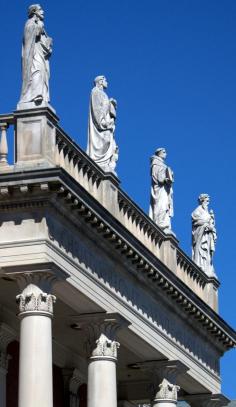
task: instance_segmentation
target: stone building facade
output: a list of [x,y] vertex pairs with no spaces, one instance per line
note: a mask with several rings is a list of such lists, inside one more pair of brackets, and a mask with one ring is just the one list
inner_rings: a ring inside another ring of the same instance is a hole
[[[4,407],[65,406],[111,407],[150,404],[160,407],[173,405],[182,400],[193,406],[225,406],[230,401],[221,393],[220,358],[236,344],[236,333],[218,314],[218,292],[219,282],[216,277],[209,277],[182,251],[175,236],[165,233],[124,193],[116,176],[105,172],[73,141],[59,125],[59,119],[50,107],[37,107],[0,116],[1,137],[0,142],[0,278],[0,336],[1,340],[0,405]],[[7,130],[9,126],[14,126],[15,156],[14,164],[8,164],[8,141]]]

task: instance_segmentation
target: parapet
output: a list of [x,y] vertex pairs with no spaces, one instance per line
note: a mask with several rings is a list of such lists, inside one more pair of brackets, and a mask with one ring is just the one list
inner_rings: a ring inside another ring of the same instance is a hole
[[[98,201],[116,221],[125,227],[129,236],[126,242],[120,241],[119,236],[108,236],[118,245],[122,246],[122,250],[145,273],[156,276],[155,267],[162,264],[196,294],[200,298],[214,310],[218,311],[218,293],[219,281],[215,278],[209,277],[180,249],[178,241],[174,235],[164,233],[129,197],[120,187],[120,182],[114,174],[105,172],[72,140],[58,124],[59,120],[54,111],[47,107],[25,110],[19,110],[11,114],[0,115],[0,127],[1,131],[0,148],[0,175],[32,170],[60,168],[67,172],[75,182],[80,184],[94,199]],[[13,165],[8,165],[8,151],[7,128],[12,125],[14,126],[14,142],[15,156]],[[153,268],[143,255],[146,249],[154,258]],[[138,253],[131,244],[133,239],[137,240],[143,249]],[[166,280],[167,289],[171,289]],[[107,236],[111,232],[107,231]]]

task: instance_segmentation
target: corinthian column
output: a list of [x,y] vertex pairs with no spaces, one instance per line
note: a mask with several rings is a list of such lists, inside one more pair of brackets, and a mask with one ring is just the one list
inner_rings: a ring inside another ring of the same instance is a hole
[[89,360],[88,375],[88,407],[117,407],[117,394],[116,373],[117,351],[119,344],[117,341],[111,340],[104,334],[102,333],[96,342],[96,348],[92,352],[92,354]]
[[127,326],[128,322],[118,314],[110,314],[101,313],[95,314],[85,315],[76,320],[79,322],[73,327],[79,329],[84,328],[87,332],[87,349],[89,357],[88,376],[88,407],[117,407],[117,389],[116,374],[117,352],[120,345],[116,340],[116,334],[118,329],[125,325]]
[[53,407],[52,382],[52,345],[51,322],[53,315],[53,304],[56,300],[55,296],[51,295],[49,292],[53,278],[51,275],[42,273],[32,273],[32,275],[23,275],[20,279],[20,284],[25,287],[20,295],[17,296],[17,301],[19,305],[19,317],[21,321],[20,336],[20,355],[19,378],[19,407]]
[[178,390],[180,389],[179,386],[170,383],[167,379],[163,379],[159,386],[159,390],[155,396],[152,406],[155,407],[175,407],[176,404],[177,406],[177,399],[178,401],[177,394]]

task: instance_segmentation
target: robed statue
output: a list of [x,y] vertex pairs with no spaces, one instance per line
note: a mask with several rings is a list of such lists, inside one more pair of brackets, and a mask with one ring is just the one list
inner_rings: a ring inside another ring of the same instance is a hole
[[94,81],[94,87],[91,92],[89,114],[88,137],[87,154],[106,172],[111,172],[116,175],[115,169],[118,158],[118,149],[114,137],[116,117],[117,102],[113,99],[109,99],[104,90],[108,85],[106,78],[103,76],[97,76]]
[[18,104],[19,109],[29,108],[39,106],[47,106],[49,99],[49,80],[50,74],[49,61],[52,51],[52,40],[46,33],[44,25],[44,12],[42,8],[38,3],[30,6],[28,10],[28,19],[25,25],[23,38],[22,53],[22,88],[20,100]]
[[192,258],[195,263],[209,276],[215,276],[215,274],[212,260],[215,249],[215,245],[217,237],[214,214],[212,210],[209,211],[208,208],[210,198],[208,194],[201,194],[198,199],[200,205],[192,212]]
[[171,230],[171,217],[173,217],[173,191],[172,187],[174,180],[173,170],[165,164],[165,160],[167,155],[165,148],[158,148],[155,153],[151,158],[151,194],[149,216],[165,233],[169,233],[174,234]]

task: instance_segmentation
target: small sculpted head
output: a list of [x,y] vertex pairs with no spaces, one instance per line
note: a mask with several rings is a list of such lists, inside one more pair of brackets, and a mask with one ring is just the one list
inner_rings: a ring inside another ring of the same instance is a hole
[[105,89],[108,87],[108,83],[106,77],[102,75],[97,76],[94,80],[95,87],[96,85],[99,88],[105,88]]
[[167,152],[166,152],[165,148],[159,148],[155,151],[155,155],[163,159],[164,160],[165,160],[167,156]]
[[44,18],[44,12],[41,6],[39,5],[41,4],[36,4],[29,6],[28,11],[28,17],[30,18],[34,16],[35,14],[39,19],[43,20]]
[[203,193],[199,195],[198,200],[199,204],[204,208],[207,209],[210,201],[210,196],[207,194],[205,193]]

